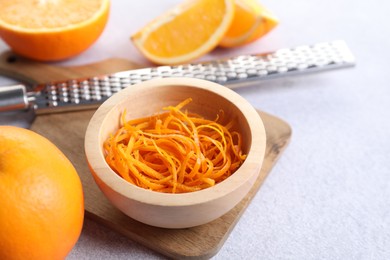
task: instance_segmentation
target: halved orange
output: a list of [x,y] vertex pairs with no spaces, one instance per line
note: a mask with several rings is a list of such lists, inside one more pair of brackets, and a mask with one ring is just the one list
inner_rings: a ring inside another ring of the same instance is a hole
[[97,40],[105,27],[108,18],[109,10],[109,0],[42,0],[38,1],[26,0],[6,0],[0,2],[0,36],[11,48],[16,53],[29,58],[44,61],[51,61],[65,59],[78,54],[85,50]]
[[258,39],[266,34],[270,31],[277,26],[278,22],[277,18],[269,11],[258,2],[255,0],[235,0],[235,13],[233,21],[230,27],[220,42],[219,46],[224,47],[235,47],[243,45],[249,43]]
[[155,63],[160,64],[174,64],[185,63],[197,58],[213,49],[217,46],[229,27],[233,19],[234,13],[234,0],[187,0],[164,14],[158,17],[132,36],[131,39],[135,45],[146,58]]

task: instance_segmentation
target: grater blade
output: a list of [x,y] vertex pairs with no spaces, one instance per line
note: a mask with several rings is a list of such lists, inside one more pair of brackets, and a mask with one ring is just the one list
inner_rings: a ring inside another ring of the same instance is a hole
[[250,55],[242,55],[230,58],[199,63],[194,63],[176,66],[163,66],[131,70],[88,78],[71,79],[66,81],[52,82],[37,85],[33,87],[34,91],[27,93],[26,99],[37,113],[48,113],[95,108],[112,95],[125,88],[140,82],[156,78],[173,77],[190,77],[204,79],[218,83],[232,89],[253,84],[259,81],[291,75],[308,73],[354,66],[355,60],[345,41],[333,41],[311,45],[305,45],[292,48],[280,49],[274,52]]

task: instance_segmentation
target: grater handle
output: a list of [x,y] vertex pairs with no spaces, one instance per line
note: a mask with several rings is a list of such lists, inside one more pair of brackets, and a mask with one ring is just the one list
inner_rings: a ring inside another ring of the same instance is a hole
[[21,110],[28,110],[30,106],[30,102],[27,94],[26,87],[25,85],[19,84],[17,85],[9,86],[5,86],[0,88],[0,112],[10,111]]

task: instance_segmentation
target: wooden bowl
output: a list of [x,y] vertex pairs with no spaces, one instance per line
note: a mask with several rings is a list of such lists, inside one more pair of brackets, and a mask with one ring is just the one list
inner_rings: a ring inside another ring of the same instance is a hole
[[[187,228],[207,223],[219,217],[226,213],[242,200],[252,187],[260,171],[265,153],[266,139],[265,130],[260,116],[246,100],[235,92],[221,85],[204,80],[187,78],[165,78],[151,80],[131,86],[112,96],[100,106],[90,121],[85,135],[85,151],[92,174],[98,186],[111,203],[128,216],[141,222],[154,226],[168,228]],[[213,120],[220,109],[224,110],[226,117],[237,120],[237,130],[243,135],[243,152],[247,154],[247,158],[237,171],[225,180],[212,187],[195,192],[176,194],[161,193],[141,188],[129,183],[119,176],[109,167],[104,158],[103,149],[103,143],[111,133],[115,132],[120,126],[120,115],[126,109],[128,119],[149,116],[160,112],[163,107],[177,104],[190,97],[194,100],[185,108],[192,112],[196,113]]]

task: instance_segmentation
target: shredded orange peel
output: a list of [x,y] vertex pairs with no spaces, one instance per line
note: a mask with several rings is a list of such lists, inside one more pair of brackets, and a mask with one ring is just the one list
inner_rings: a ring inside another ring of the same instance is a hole
[[105,159],[111,168],[125,180],[137,186],[155,191],[169,193],[182,193],[196,191],[210,187],[224,180],[236,171],[246,158],[241,149],[242,143],[242,138],[239,132],[230,131],[234,124],[231,120],[225,127],[220,122],[224,114],[222,109],[215,120],[209,120],[195,114],[181,109],[193,100],[189,98],[176,105],[163,108],[164,112],[153,116],[126,121],[126,110],[121,114],[121,127],[104,142]]

